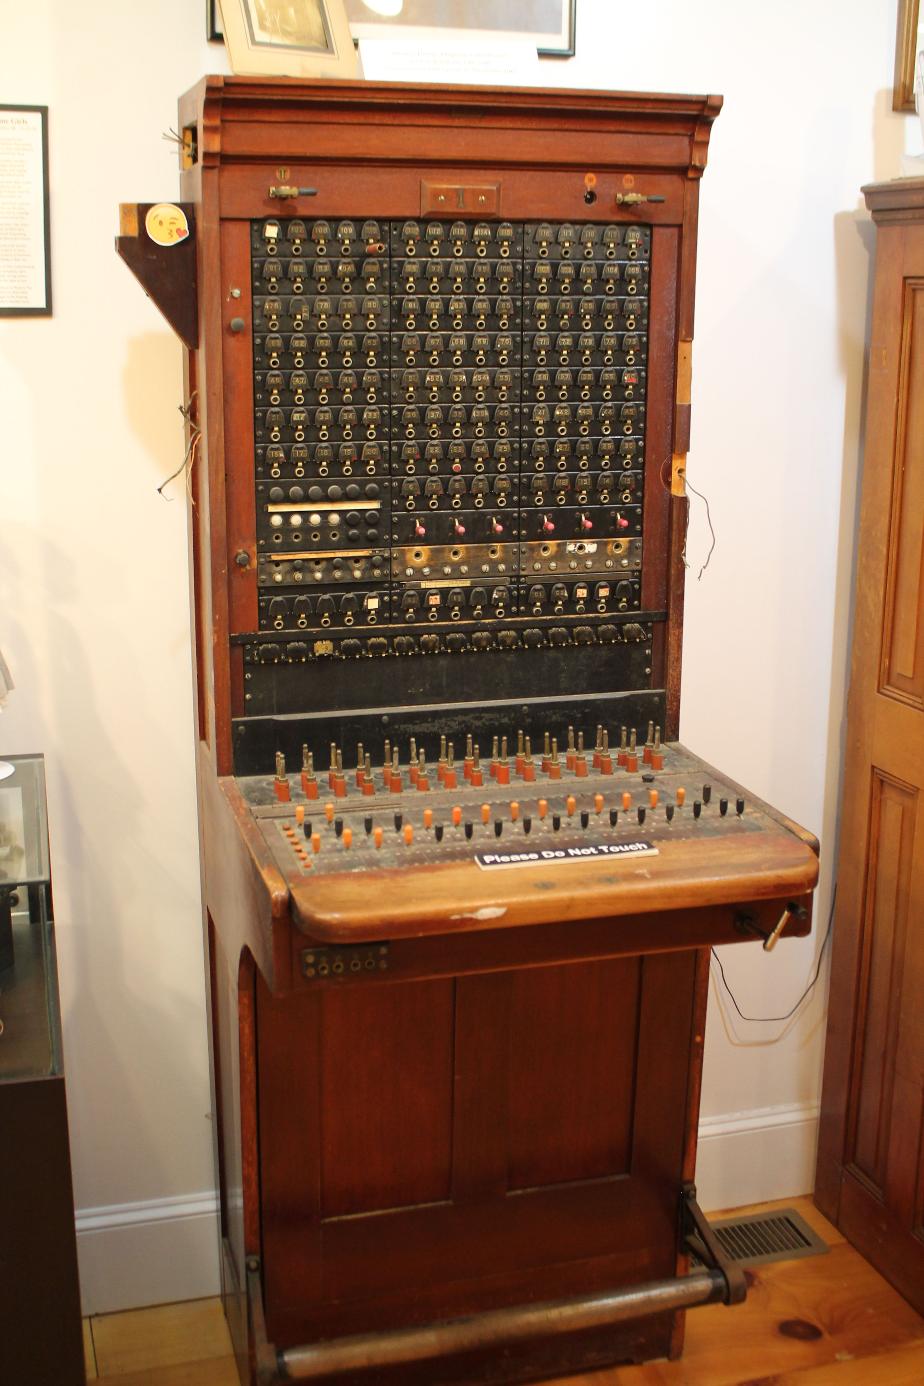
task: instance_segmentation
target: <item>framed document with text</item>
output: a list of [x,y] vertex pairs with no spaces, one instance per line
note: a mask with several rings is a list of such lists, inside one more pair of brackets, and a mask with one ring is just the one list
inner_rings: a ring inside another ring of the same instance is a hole
[[50,316],[52,310],[50,265],[47,106],[0,105],[0,316]]

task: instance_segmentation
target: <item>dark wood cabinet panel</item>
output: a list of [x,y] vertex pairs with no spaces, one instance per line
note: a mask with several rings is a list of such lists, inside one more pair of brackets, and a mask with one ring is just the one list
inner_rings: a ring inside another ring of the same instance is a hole
[[413,1204],[436,1202],[450,1198],[452,1171],[452,1087],[455,984],[451,981],[430,981],[364,991],[330,991],[323,999],[319,1040],[321,1097],[326,1113],[322,1138],[321,1217],[351,1216]]
[[856,1020],[858,1041],[857,1078],[850,1114],[854,1140],[850,1160],[882,1197],[885,1193],[899,1026],[899,1009],[892,1005],[893,998],[901,995],[906,951],[917,800],[917,792],[913,787],[896,783],[874,770],[868,848],[867,906],[863,934],[865,959],[860,981]]
[[882,690],[894,692],[920,711],[924,706],[924,527],[920,521],[924,511],[924,469],[919,462],[924,441],[924,279],[905,278],[900,328],[901,354],[899,373],[897,440],[892,477],[889,553],[883,621],[883,651]]
[[261,1137],[260,1176],[264,1268],[273,1296],[272,1328],[282,1345],[333,1333],[357,1331],[383,1319],[393,1325],[425,1321],[437,1297],[444,1315],[463,1315],[484,1302],[486,1284],[498,1298],[537,1297],[568,1266],[585,1287],[624,1283],[629,1276],[669,1276],[676,1267],[677,1186],[689,1134],[687,1106],[700,1048],[692,1034],[697,953],[679,952],[656,958],[630,957],[443,981],[388,984],[274,998],[258,981]]
[[924,296],[924,180],[901,180],[865,189],[878,237],[852,665],[829,1019],[816,1190],[816,1203],[920,1311],[924,1305],[924,1241],[921,1224],[921,1191],[924,1184],[924,949],[919,925],[924,909],[924,699]]
[[523,972],[514,978],[510,1030],[509,1121],[511,1190],[628,1173],[631,1144],[631,1118],[635,1096],[641,960],[635,958]]

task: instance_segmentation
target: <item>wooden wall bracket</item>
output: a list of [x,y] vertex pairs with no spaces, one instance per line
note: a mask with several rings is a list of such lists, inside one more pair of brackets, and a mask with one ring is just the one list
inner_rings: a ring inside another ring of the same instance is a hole
[[145,229],[145,219],[150,208],[159,204],[130,204],[120,204],[120,233],[115,242],[117,252],[127,265],[178,336],[191,351],[198,347],[198,316],[195,221],[193,204],[176,204],[185,215],[189,234],[175,244],[163,245],[156,243]]

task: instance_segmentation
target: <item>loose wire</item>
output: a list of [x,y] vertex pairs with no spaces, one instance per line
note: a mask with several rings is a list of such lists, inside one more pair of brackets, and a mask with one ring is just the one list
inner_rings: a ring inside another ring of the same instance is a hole
[[792,1017],[813,990],[819,978],[822,963],[832,930],[836,899],[836,883],[832,896],[828,923],[813,976],[803,992],[791,1009],[785,1015],[765,1017],[754,1017],[746,1015],[741,1009],[729,985],[720,959],[715,949],[711,950],[713,958],[717,964],[723,985],[737,1012],[742,1019],[754,1023],[775,1023],[787,1021]]
[[[705,559],[697,575],[697,581],[701,580],[703,574],[708,566],[716,546],[716,536],[711,517],[709,502],[706,496],[699,492],[689,481],[685,476],[684,483],[686,488],[704,502],[706,512],[706,516],[711,538],[710,546]],[[684,544],[684,555],[683,559],[685,566],[690,566],[686,560],[686,544]]]
[[201,431],[192,418],[192,410],[195,397],[195,392],[191,397],[188,405],[180,405],[178,408],[190,430],[189,441],[182,461],[173,473],[165,479],[157,489],[157,493],[170,502],[170,497],[164,496],[165,488],[188,467],[187,480],[187,490],[189,490],[192,470],[195,460],[201,435]]

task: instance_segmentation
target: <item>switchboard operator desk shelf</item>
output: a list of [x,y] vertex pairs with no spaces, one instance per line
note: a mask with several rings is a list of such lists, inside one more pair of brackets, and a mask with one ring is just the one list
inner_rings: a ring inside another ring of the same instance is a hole
[[[681,1352],[685,1308],[742,1295],[743,1282],[718,1259],[692,1190],[710,945],[807,932],[817,865],[814,839],[678,744],[694,269],[699,185],[719,98],[207,77],[180,102],[181,204],[124,207],[119,250],[185,341],[200,811],[224,1295],[243,1381],[518,1382]],[[706,1268],[689,1274],[691,1246]]]

